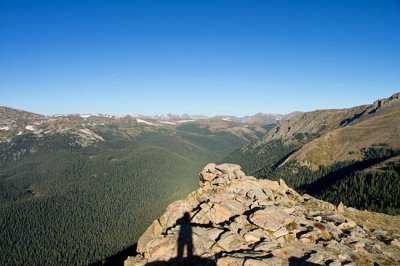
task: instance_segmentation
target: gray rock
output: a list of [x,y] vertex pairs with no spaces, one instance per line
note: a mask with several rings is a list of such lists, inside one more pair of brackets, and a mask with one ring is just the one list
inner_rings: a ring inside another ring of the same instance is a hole
[[272,265],[272,262],[268,260],[264,259],[265,260],[261,259],[246,259],[246,262],[245,260],[244,266],[263,266],[274,265],[278,265],[280,264],[273,263]]
[[337,207],[337,211],[340,213],[343,213],[345,209],[345,207],[343,203],[341,201],[340,203]]
[[358,225],[355,222],[351,221],[347,222],[346,222],[339,225],[338,228],[339,229],[343,231],[348,231],[356,227]]
[[250,221],[261,228],[274,232],[279,230],[283,225],[285,219],[289,218],[289,215],[280,210],[278,210],[275,208],[270,208],[266,209],[260,210],[256,212],[250,217]]
[[229,257],[223,257],[217,260],[216,266],[242,266],[244,263],[245,259],[241,258],[233,257]]
[[253,199],[260,200],[264,200],[269,198],[264,192],[263,190],[259,189],[253,189],[249,191],[248,191],[246,195],[248,198]]
[[152,240],[160,235],[162,231],[162,227],[158,221],[154,221],[139,239],[137,243],[137,252],[140,253],[144,253],[146,249],[147,244]]
[[279,230],[273,233],[273,236],[276,238],[282,237],[283,236],[288,235],[289,232],[285,229],[287,228],[280,228]]
[[236,234],[232,232],[227,232],[223,234],[217,244],[221,249],[227,252],[236,251],[246,247],[246,246],[243,245],[243,240],[240,235]]
[[225,174],[230,174],[235,172],[236,171],[241,169],[242,168],[238,165],[234,164],[220,164],[222,165],[217,165],[215,168]]
[[279,189],[280,187],[279,183],[277,181],[273,181],[265,179],[266,180],[260,180],[259,183],[262,187],[263,188],[273,191],[275,191]]
[[204,168],[202,172],[211,173],[215,172],[216,168],[216,164],[214,163],[210,163],[208,164],[207,164]]
[[237,179],[244,179],[246,176],[244,172],[240,170],[236,170],[235,172],[234,170],[234,174],[236,178]]

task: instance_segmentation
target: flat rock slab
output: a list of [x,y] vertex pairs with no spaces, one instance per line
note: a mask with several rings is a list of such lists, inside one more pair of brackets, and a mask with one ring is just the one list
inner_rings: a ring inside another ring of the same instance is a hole
[[284,224],[285,220],[290,218],[290,216],[286,213],[278,209],[274,208],[270,208],[266,209],[263,209],[256,212],[250,217],[250,221],[261,228],[268,231],[275,232],[279,230]]

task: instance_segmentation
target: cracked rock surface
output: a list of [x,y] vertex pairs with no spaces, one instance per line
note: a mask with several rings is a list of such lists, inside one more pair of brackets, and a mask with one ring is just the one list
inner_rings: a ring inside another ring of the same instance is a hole
[[247,265],[396,265],[400,265],[400,217],[391,216],[348,208],[342,204],[338,207],[307,195],[300,195],[286,185],[284,181],[258,180],[242,172],[239,165],[227,164],[218,165],[208,164],[200,174],[200,188],[188,195],[186,199],[175,202],[169,205],[165,212],[158,220],[154,221],[138,241],[137,246],[138,255],[127,259],[124,265]]

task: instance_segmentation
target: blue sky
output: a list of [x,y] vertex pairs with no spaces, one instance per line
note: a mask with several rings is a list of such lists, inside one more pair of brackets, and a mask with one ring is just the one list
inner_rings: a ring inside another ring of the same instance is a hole
[[65,113],[154,114],[166,113],[217,114],[245,115],[260,112],[287,113],[292,111],[347,107],[368,103],[400,91],[400,1],[323,1],[242,1],[238,0],[158,1],[83,1],[0,0],[0,104],[45,114]]

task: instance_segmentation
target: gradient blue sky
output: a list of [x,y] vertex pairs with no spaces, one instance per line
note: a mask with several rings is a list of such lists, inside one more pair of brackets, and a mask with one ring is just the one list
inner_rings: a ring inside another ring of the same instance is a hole
[[251,1],[229,0],[167,1],[163,0],[139,1],[81,1],[0,0],[0,105],[23,109],[44,114],[67,113],[151,114],[172,113],[247,115],[259,112],[286,113],[296,110],[304,111],[325,108],[340,108],[369,103],[379,98],[386,97],[400,90],[400,1],[323,1]]

